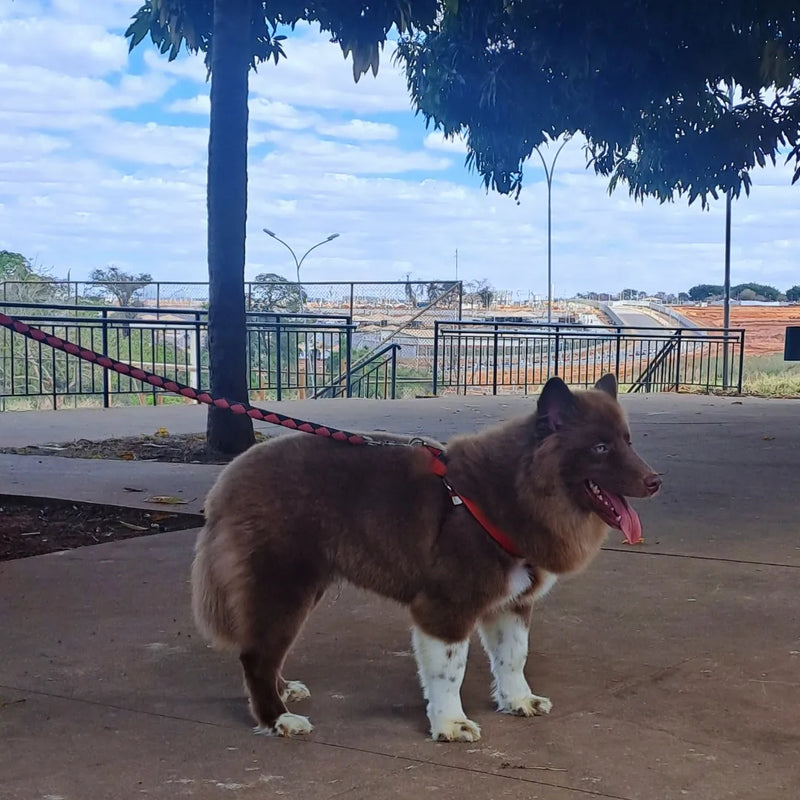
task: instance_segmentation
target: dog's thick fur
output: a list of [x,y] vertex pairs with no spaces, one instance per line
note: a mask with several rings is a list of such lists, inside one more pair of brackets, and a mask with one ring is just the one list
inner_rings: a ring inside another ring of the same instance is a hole
[[[660,480],[633,450],[612,375],[604,377],[595,389],[573,393],[557,378],[547,383],[534,414],[474,435],[458,437],[447,446],[447,476],[456,491],[473,500],[490,520],[512,539],[522,558],[515,558],[499,546],[463,506],[454,506],[442,480],[432,472],[432,454],[421,446],[352,446],[301,433],[277,438],[251,448],[225,468],[205,503],[206,524],[199,536],[192,573],[194,615],[199,628],[209,640],[238,652],[258,731],[288,735],[311,731],[307,718],[288,713],[284,701],[307,696],[305,685],[280,677],[284,660],[305,619],[331,583],[343,579],[409,606],[414,625],[414,646],[434,740],[475,741],[480,729],[464,715],[459,696],[470,634],[477,629],[490,658],[499,711],[528,715],[549,712],[550,700],[532,694],[523,674],[532,601],[547,590],[558,575],[581,570],[599,550],[609,528],[593,507],[587,481],[618,495],[646,497],[657,491]],[[411,445],[411,439],[380,434],[372,437],[396,445]]]

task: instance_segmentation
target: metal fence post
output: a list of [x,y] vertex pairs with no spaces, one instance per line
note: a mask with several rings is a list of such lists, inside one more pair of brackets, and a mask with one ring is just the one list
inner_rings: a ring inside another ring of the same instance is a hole
[[498,346],[499,328],[497,324],[494,325],[493,348],[493,395],[497,395],[497,384],[498,350]]
[[743,382],[743,363],[745,347],[745,329],[741,330],[739,361],[737,389],[739,394],[742,394]]
[[275,350],[276,354],[276,398],[279,402],[282,398],[282,354],[281,331],[281,327],[278,320],[276,319],[274,326],[276,337],[276,346]]
[[[101,313],[102,327],[101,339],[102,353],[104,356],[108,356],[108,316],[107,312],[104,308]],[[110,404],[109,391],[109,371],[103,368],[102,372],[103,404],[103,408],[109,408]]]
[[346,397],[348,398],[352,397],[352,372],[351,368],[352,362],[352,328],[349,319],[348,321],[345,338],[346,340],[346,362],[345,385]]
[[677,328],[677,353],[675,373],[675,392],[678,393],[680,384],[681,358],[682,342],[682,328]]
[[560,344],[560,340],[559,333],[560,329],[556,326],[555,335],[555,350],[554,355],[555,359],[554,374],[557,378],[559,374],[559,364]]
[[439,354],[438,350],[439,346],[439,320],[434,320],[434,334],[433,357],[433,368],[432,391],[433,395],[436,396],[438,388],[438,366]]
[[618,382],[620,382],[620,370],[621,348],[621,337],[622,335],[620,327],[616,327],[616,357],[615,361],[616,377]]
[[352,317],[354,314],[354,283],[350,281],[349,302],[349,315]]
[[197,311],[194,312],[195,328],[195,337],[196,381],[197,387],[199,390],[203,388],[203,365],[201,349],[201,320],[200,322],[201,313]]
[[397,352],[398,347],[392,347],[391,354],[391,399],[396,399],[396,374]]

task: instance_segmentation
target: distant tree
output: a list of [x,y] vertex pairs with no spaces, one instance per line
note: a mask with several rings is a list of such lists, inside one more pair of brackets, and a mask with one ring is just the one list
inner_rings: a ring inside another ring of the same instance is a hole
[[484,309],[489,309],[495,297],[495,292],[494,288],[487,279],[480,279],[467,284],[468,291],[466,297],[472,306],[477,305]]
[[28,259],[20,253],[3,250],[0,253],[0,281],[21,281],[29,279],[33,274],[33,269]]
[[307,294],[296,282],[292,282],[280,275],[272,273],[263,273],[256,276],[254,281],[250,286],[250,311],[257,311],[300,312],[307,301]]
[[795,285],[786,291],[785,295],[787,300],[794,303],[800,302],[800,285]]
[[407,272],[404,289],[407,303],[412,307],[416,307],[418,301],[414,285],[410,280],[410,273]]
[[724,292],[724,286],[718,285],[700,284],[689,289],[688,294],[691,299],[697,302],[705,301],[722,296]]
[[678,302],[680,303],[684,303],[689,301],[692,299],[690,295],[688,293],[684,292],[680,292],[679,294],[678,292]]
[[[755,300],[778,301],[784,299],[784,295],[776,287],[750,282],[731,287],[731,296],[738,299],[745,300]],[[743,292],[748,292],[748,297],[743,296]],[[751,291],[753,296],[749,295]]]
[[125,272],[113,265],[104,269],[93,269],[89,276],[90,280],[102,286],[106,292],[115,298],[120,306],[129,306],[133,304],[138,293],[144,288],[153,282],[152,276],[148,273],[140,273],[136,275]]
[[0,300],[30,303],[54,303],[65,302],[69,293],[67,282],[52,276],[48,270],[38,267],[22,254],[2,249],[0,253]]
[[439,300],[439,307],[450,308],[455,307],[458,299],[458,292],[456,291],[457,283],[453,281],[437,281],[425,283],[425,288],[426,300],[429,305]]

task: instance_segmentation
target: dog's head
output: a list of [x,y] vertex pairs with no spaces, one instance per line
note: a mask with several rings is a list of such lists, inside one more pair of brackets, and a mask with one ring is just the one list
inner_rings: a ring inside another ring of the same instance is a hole
[[637,514],[626,501],[625,497],[650,497],[661,487],[661,479],[633,449],[628,425],[617,399],[617,384],[614,375],[608,374],[599,380],[594,389],[573,393],[560,378],[551,378],[544,387],[537,406],[536,423],[537,440],[548,445],[549,453],[558,458],[562,481],[576,503],[600,516],[607,524],[622,531],[631,544],[641,541],[641,524]]

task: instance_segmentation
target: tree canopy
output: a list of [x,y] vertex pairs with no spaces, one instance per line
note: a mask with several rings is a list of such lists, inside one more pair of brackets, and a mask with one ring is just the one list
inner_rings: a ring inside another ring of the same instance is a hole
[[[479,172],[487,188],[518,196],[522,185],[524,163],[536,146],[567,134],[582,133],[587,141],[587,159],[597,173],[610,177],[610,190],[622,182],[638,200],[651,195],[663,202],[683,195],[706,202],[728,188],[736,195],[750,187],[749,170],[788,153],[800,178],[800,15],[796,0],[700,0],[682,4],[669,0],[631,0],[602,4],[591,0],[488,0],[480,3],[445,2],[436,30],[403,36],[396,56],[405,69],[413,101],[428,123],[448,135],[463,134],[468,147],[467,164]],[[732,81],[737,88],[733,110],[729,108],[728,88]]]
[[[339,44],[345,57],[352,56],[353,75],[356,81],[369,70],[377,74],[381,50],[391,29],[410,35],[431,28],[440,4],[437,0],[377,0],[367,3],[351,0],[344,2],[304,2],[300,0],[251,0],[252,10],[248,56],[251,68],[256,68],[260,62],[271,60],[277,63],[284,55],[283,43],[287,37],[277,33],[279,25],[294,27],[300,22],[317,22],[322,30],[330,33],[332,41]],[[213,0],[145,0],[126,32],[131,50],[149,34],[153,43],[173,61],[183,45],[191,52],[203,52],[210,72],[213,37]]]
[[295,282],[291,282],[283,276],[273,273],[262,273],[255,276],[254,282],[250,284],[250,299],[249,306],[251,311],[265,311],[300,312],[307,301],[307,295],[303,288]]
[[104,269],[93,269],[89,276],[90,280],[104,287],[107,293],[113,296],[118,302],[120,306],[130,306],[139,291],[153,282],[152,275],[148,273],[130,274],[115,266],[111,266]]

